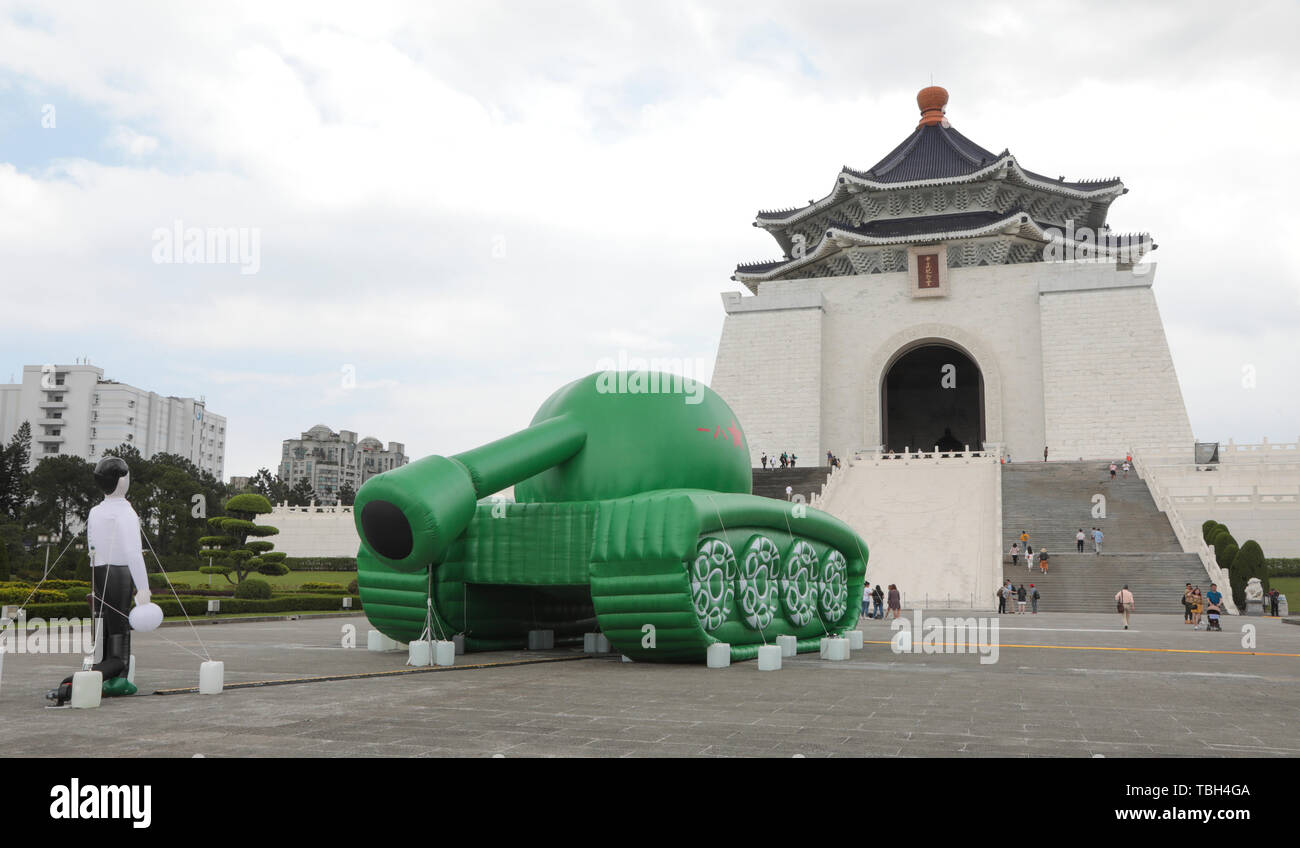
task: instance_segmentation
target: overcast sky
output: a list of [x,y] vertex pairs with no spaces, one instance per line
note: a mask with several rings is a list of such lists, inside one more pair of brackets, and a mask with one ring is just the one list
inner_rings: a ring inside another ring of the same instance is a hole
[[[867,169],[916,127],[915,92],[932,81],[948,88],[951,124],[989,150],[1009,148],[1026,168],[1071,179],[1120,176],[1131,191],[1110,209],[1116,231],[1151,231],[1159,245],[1155,289],[1196,438],[1295,441],[1300,435],[1300,298],[1297,13],[1296,3],[1107,4],[738,2],[466,3],[0,4],[0,382],[29,365],[88,357],[110,377],[168,395],[200,396],[228,420],[227,476],[277,465],[280,441],[319,423],[405,443],[411,456],[456,452],[522,427],[553,389],[619,355],[676,358],[709,376],[724,315],[719,298],[737,261],[778,258],[775,241],[749,225],[757,210],[798,205],[827,194],[841,165]],[[240,228],[258,237],[258,267],[155,262],[158,230],[182,226]]]

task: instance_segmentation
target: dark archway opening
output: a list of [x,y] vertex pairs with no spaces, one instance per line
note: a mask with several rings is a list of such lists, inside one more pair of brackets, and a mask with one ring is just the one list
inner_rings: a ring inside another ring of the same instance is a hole
[[937,445],[941,451],[959,451],[969,444],[970,450],[982,450],[985,437],[983,382],[981,371],[969,356],[952,346],[941,344],[924,344],[899,355],[888,369],[881,386],[882,441],[887,451],[900,452],[905,449],[930,451]]

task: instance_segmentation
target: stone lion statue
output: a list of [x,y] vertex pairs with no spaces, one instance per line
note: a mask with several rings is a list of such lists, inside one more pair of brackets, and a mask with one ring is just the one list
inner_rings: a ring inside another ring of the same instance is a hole
[[1251,578],[1247,583],[1245,587],[1245,596],[1247,600],[1262,600],[1264,595],[1261,582],[1258,578]]

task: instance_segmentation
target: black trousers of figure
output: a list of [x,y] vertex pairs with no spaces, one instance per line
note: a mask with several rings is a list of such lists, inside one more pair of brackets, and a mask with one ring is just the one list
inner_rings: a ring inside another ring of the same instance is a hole
[[[92,670],[100,671],[105,681],[128,675],[130,652],[130,628],[128,614],[130,608],[133,584],[129,567],[122,565],[92,567],[92,613],[97,622],[102,619],[102,627],[95,628],[103,647],[101,661],[94,664]],[[62,682],[71,684],[72,676]]]

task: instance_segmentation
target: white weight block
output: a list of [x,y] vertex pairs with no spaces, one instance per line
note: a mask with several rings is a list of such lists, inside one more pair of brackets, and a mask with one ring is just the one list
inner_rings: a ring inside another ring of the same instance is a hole
[[777,645],[765,645],[758,648],[758,667],[760,671],[773,671],[781,669],[782,659],[782,648]]
[[607,654],[612,652],[612,647],[608,638],[605,634],[601,633],[597,634],[596,647],[596,652],[600,654]]
[[708,668],[725,668],[730,665],[731,657],[730,653],[731,649],[729,643],[714,643],[709,645],[706,652],[706,663]]
[[438,641],[434,643],[434,654],[435,664],[439,666],[450,666],[454,665],[456,652],[455,651],[455,642],[448,640],[444,641]]
[[100,706],[102,696],[103,676],[100,671],[80,671],[73,675],[71,706],[75,708],[96,708]]
[[452,641],[455,647],[455,654],[458,656],[465,654],[465,636],[462,634],[457,634],[453,636]]
[[129,657],[127,678],[128,682],[134,684],[135,673],[136,669],[136,659],[133,653]]
[[819,641],[819,656],[823,659],[827,658],[827,648],[830,637],[822,637]]
[[554,630],[532,630],[528,632],[528,650],[548,650],[554,647]]
[[224,684],[224,661],[205,661],[200,667],[199,694],[214,695],[222,692]]
[[621,662],[626,663],[630,663],[634,662],[632,659],[625,655],[621,655]]
[[844,635],[849,639],[850,648],[853,650],[861,650],[864,646],[864,636],[861,630],[853,630],[848,632]]
[[584,638],[583,649],[584,653],[592,654],[597,653],[597,639],[599,635],[598,633],[585,633]]
[[782,657],[794,657],[797,653],[797,636],[788,635],[780,635],[776,637],[776,642],[780,649]]
[[433,660],[432,643],[427,640],[417,640],[409,643],[408,648],[408,660],[407,664],[411,666],[428,666],[433,664]]
[[367,634],[367,647],[369,651],[380,652],[394,650],[398,644],[380,631],[371,629]]
[[824,640],[825,644],[823,656],[827,661],[841,661],[849,659],[850,652],[848,639],[840,637],[831,637]]

